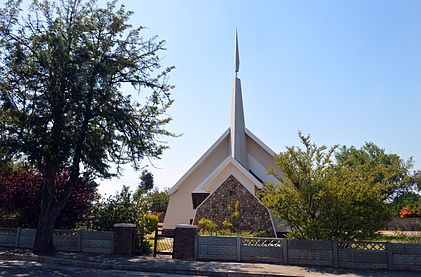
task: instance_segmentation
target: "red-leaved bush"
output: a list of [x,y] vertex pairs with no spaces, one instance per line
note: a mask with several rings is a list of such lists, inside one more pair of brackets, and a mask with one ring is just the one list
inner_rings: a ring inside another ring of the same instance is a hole
[[[42,177],[41,173],[26,168],[21,171],[4,176],[0,176],[0,214],[14,216],[18,219],[18,224],[22,227],[36,227],[37,225],[40,207],[40,195],[42,184]],[[82,178],[79,178],[66,205],[58,217],[56,224],[56,228],[73,228],[78,221],[86,220],[88,215],[89,210],[92,206],[94,201],[98,200],[97,188],[97,184],[93,181]],[[63,172],[57,176],[56,183],[56,187],[54,193],[57,197],[62,190],[65,182],[68,178],[68,172]]]

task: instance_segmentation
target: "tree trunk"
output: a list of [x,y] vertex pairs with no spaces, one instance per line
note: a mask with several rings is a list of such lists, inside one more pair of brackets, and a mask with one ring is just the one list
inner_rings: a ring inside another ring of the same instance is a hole
[[46,255],[50,255],[55,253],[55,249],[53,243],[53,233],[55,222],[57,215],[53,206],[53,202],[55,187],[56,168],[53,163],[52,163],[44,173],[43,179],[43,183],[41,191],[40,200],[40,212],[39,216],[37,229],[35,237],[34,246],[33,250],[34,254]]
[[41,196],[41,203],[39,219],[33,249],[34,254],[51,255],[56,252],[53,243],[53,234],[56,218],[64,207],[78,178],[79,173],[76,165],[76,169],[71,173],[69,179],[66,183],[62,192],[59,196],[58,200],[54,201],[55,189],[55,181],[56,171],[54,170],[45,173]]
[[55,213],[52,213],[48,211],[41,211],[42,215],[41,213],[39,220],[35,237],[34,246],[33,250],[34,254],[43,255],[51,255],[55,253],[55,248],[53,244],[53,234],[56,217]]

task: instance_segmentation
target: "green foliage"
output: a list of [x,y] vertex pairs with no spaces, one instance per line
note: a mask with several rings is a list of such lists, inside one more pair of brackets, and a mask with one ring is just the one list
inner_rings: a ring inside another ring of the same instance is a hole
[[[167,75],[172,68],[160,70],[160,59],[158,55],[165,49],[165,42],[142,38],[143,27],[135,28],[127,22],[133,13],[115,5],[116,1],[106,3],[105,7],[99,7],[96,0],[80,1],[70,0],[54,2],[49,0],[33,1],[27,20],[21,22],[17,8],[13,13],[9,12],[13,5],[18,5],[18,1],[9,1],[0,12],[0,52],[1,68],[0,89],[1,125],[0,148],[6,157],[23,157],[41,170],[46,168],[48,162],[57,166],[83,164],[85,170],[102,177],[111,177],[108,162],[131,163],[137,168],[143,157],[158,157],[166,147],[157,136],[172,135],[162,128],[171,120],[164,114],[173,101],[168,98],[171,86],[167,84]],[[138,102],[122,89],[122,84],[130,84],[144,99]]]
[[267,232],[265,231],[258,231],[254,233],[253,233],[246,231],[236,232],[229,230],[231,229],[227,229],[221,228],[223,229],[218,229],[217,231],[213,231],[211,232],[205,229],[199,229],[199,235],[208,236],[226,236],[245,237],[267,237]]
[[268,237],[267,231],[261,230],[259,231],[257,231],[251,235],[253,235],[253,237]]
[[154,187],[153,175],[149,171],[143,170],[141,178],[141,183],[136,190],[134,194],[134,198],[143,198],[147,205],[147,210],[152,213],[159,214],[165,214],[169,201],[170,197],[168,193],[168,189],[161,191]]
[[151,191],[146,195],[146,196],[148,204],[148,209],[150,212],[159,214],[161,213],[165,213],[168,205],[170,196],[168,192],[168,190],[160,191],[156,189]]
[[227,208],[231,219],[232,217],[233,219],[238,218],[240,214],[239,211],[239,202],[237,199],[234,203],[234,208],[232,208],[231,204],[228,204]]
[[212,220],[205,218],[201,218],[198,223],[198,228],[199,226],[200,231],[204,231],[209,233],[212,235],[215,231],[217,227],[217,226]]
[[[129,22],[132,12],[125,9],[124,5],[117,7],[117,0],[106,3],[101,7],[98,0],[33,0],[26,16],[21,16],[20,0],[7,0],[0,9],[0,155],[7,161],[24,161],[43,173],[40,218],[34,245],[35,252],[51,253],[53,249],[51,230],[58,215],[65,205],[79,177],[83,176],[109,178],[119,174],[122,164],[130,164],[137,170],[144,158],[158,158],[168,146],[162,141],[165,137],[174,135],[164,128],[171,121],[166,112],[173,102],[170,96],[172,86],[168,84],[168,74],[173,68],[161,68],[161,54],[165,49],[165,41],[157,41],[156,37],[148,38],[143,36],[144,27],[133,27]],[[62,191],[55,193],[55,180],[58,173],[65,170],[70,172]],[[138,97],[132,97],[129,88],[138,93]],[[118,165],[115,172],[110,169],[113,162]]]
[[415,190],[420,191],[421,191],[421,170],[416,170],[411,176],[410,180],[410,184],[414,187],[415,187]]
[[5,157],[0,154],[0,176],[7,176],[13,174],[21,173],[22,171],[32,169],[30,166],[21,162],[14,162],[11,160],[9,160]]
[[149,192],[154,187],[154,183],[153,174],[146,170],[143,170],[142,173],[141,178],[140,176],[141,181],[139,185],[139,189],[145,192]]
[[238,225],[237,219],[238,219],[240,215],[239,210],[239,202],[237,199],[234,203],[234,209],[229,202],[228,206],[227,204],[227,213],[228,217],[222,222],[222,226],[226,229],[227,229],[231,232],[235,232],[236,229]]
[[414,192],[410,191],[408,192],[400,195],[394,199],[392,203],[388,204],[391,210],[394,217],[400,217],[400,213],[402,209],[406,207],[417,206],[419,205],[421,208],[421,196]]
[[235,223],[228,220],[224,220],[222,223],[223,227],[229,230],[234,230],[235,227]]
[[361,177],[365,179],[367,184],[374,186],[377,185],[381,185],[386,197],[389,201],[398,196],[406,193],[410,190],[415,188],[418,181],[416,179],[416,175],[410,176],[410,170],[413,165],[412,158],[407,161],[402,160],[397,154],[386,154],[385,150],[372,143],[367,143],[358,149],[353,146],[349,147],[343,146],[336,153],[335,157],[338,163],[342,166],[358,172]]
[[136,194],[130,191],[128,186],[123,186],[122,190],[118,192],[113,196],[103,199],[97,203],[92,211],[91,221],[86,222],[84,227],[88,229],[101,230],[112,230],[115,223],[131,223],[136,224],[136,228],[139,230],[143,230],[144,234],[150,234],[154,232],[158,223],[158,217],[148,213],[148,206],[149,208],[148,198],[143,195]]
[[[280,183],[265,184],[261,196],[262,201],[275,215],[284,220],[292,228],[289,237],[304,239],[332,239],[343,240],[364,239],[372,237],[390,218],[390,214],[385,202],[388,197],[394,194],[394,190],[403,189],[405,182],[398,178],[404,179],[408,172],[404,165],[397,155],[386,155],[383,150],[372,144],[367,144],[360,149],[342,147],[338,152],[338,146],[329,147],[312,144],[309,137],[298,133],[304,149],[297,147],[287,147],[286,151],[281,153],[274,158],[278,169],[270,169],[270,172],[282,182]],[[337,160],[332,158],[336,154]]]
[[155,215],[149,214],[145,214],[144,217],[144,229],[146,234],[150,234],[154,232],[155,232],[156,229],[158,225],[158,217]]
[[[92,226],[86,226],[90,229],[101,230],[112,230],[115,223],[136,223],[138,217],[137,208],[135,204],[131,193],[128,186],[123,186],[122,190],[114,195],[109,197],[105,199],[102,199],[98,202],[93,210],[93,216]],[[143,216],[143,212],[141,211],[141,215]]]
[[150,255],[148,254],[152,254],[153,248],[153,241],[146,239],[143,242],[143,254]]
[[228,236],[245,237],[252,237],[256,236],[252,233],[247,231],[244,231],[236,232],[229,229],[222,229],[224,228],[220,229],[216,232],[217,237],[218,236]]

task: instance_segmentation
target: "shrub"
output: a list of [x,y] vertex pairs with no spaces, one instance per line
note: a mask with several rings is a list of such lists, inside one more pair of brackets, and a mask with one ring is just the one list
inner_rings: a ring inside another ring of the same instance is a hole
[[203,218],[199,220],[198,225],[200,229],[201,232],[203,230],[210,233],[211,234],[216,230],[217,226],[212,220],[205,218]]
[[257,231],[254,233],[253,234],[254,237],[268,237],[268,235],[267,231],[263,230],[258,230],[260,231]]
[[154,232],[156,230],[158,223],[158,216],[151,214],[145,214],[144,219],[144,230],[146,234],[150,234]]

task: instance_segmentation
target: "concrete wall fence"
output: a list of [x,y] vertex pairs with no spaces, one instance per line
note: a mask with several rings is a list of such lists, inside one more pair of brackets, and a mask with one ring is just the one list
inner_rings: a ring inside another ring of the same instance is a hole
[[[53,242],[56,249],[60,251],[108,254],[114,253],[114,241],[117,239],[115,233],[111,231],[93,231],[71,230],[55,230],[54,233]],[[34,242],[36,229],[18,228],[0,228],[0,246],[20,248],[32,248]]]
[[219,237],[211,236],[196,236],[196,259],[203,260],[249,262],[260,262],[296,265],[327,266],[360,269],[380,269],[421,270],[421,244],[386,243],[380,242],[355,242],[339,243],[335,241],[311,240],[301,240],[266,238]]
[[[194,254],[179,256],[178,252],[174,252],[174,258],[195,260],[250,262],[276,263],[281,264],[311,266],[325,266],[358,269],[413,270],[421,271],[421,244],[415,244],[380,242],[344,242],[340,243],[332,240],[300,240],[273,238],[256,238],[213,236],[199,236],[194,232],[189,235],[195,236],[194,243]],[[191,247],[192,243],[187,241],[184,236],[182,240],[175,235],[174,242],[177,246]],[[176,229],[176,234],[178,228],[187,228],[179,225]]]

